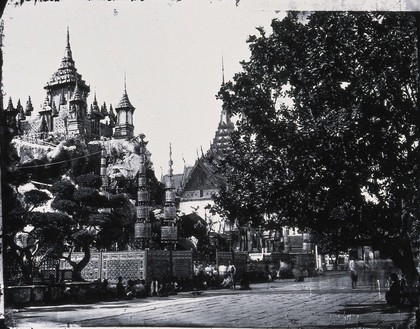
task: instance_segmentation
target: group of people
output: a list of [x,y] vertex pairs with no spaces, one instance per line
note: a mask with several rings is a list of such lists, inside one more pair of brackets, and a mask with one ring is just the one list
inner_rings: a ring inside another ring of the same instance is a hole
[[[148,295],[147,292],[145,282],[144,280],[128,280],[127,282],[127,286],[124,285],[122,277],[120,276],[117,283],[116,288],[116,298],[121,300],[122,299],[129,299],[146,297]],[[106,281],[105,279],[103,284],[107,286],[108,284],[107,279]]]
[[216,266],[214,263],[206,265],[198,262],[194,264],[194,274],[192,282],[192,289],[195,290],[212,289],[229,288],[233,289],[236,287],[237,275],[237,270],[233,262],[229,260],[228,265],[220,264],[222,265]]
[[[410,296],[408,288],[405,280],[402,277],[401,280],[397,273],[391,273],[389,283],[389,290],[386,292],[385,297],[387,304],[391,306],[400,306],[406,303],[410,303]],[[355,259],[350,259],[349,264],[349,268],[351,280],[352,287],[353,289],[357,288],[357,284],[359,276],[359,269]]]

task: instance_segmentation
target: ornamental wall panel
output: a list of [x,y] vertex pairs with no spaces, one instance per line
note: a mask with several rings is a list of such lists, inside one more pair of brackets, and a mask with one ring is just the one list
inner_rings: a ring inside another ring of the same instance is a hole
[[[191,278],[193,274],[193,266],[192,251],[145,250],[138,251],[100,252],[92,252],[90,261],[82,272],[83,279],[90,281],[107,279],[111,284],[117,282],[120,275],[123,279],[123,281],[139,279],[144,279],[148,284],[154,278],[159,281],[168,280],[173,276],[179,278]],[[71,270],[72,268],[67,261],[61,260],[59,266],[59,270]],[[72,253],[72,261],[80,262],[84,256],[83,252]]]
[[192,251],[174,251],[172,252],[173,264],[173,276],[176,278],[192,278],[193,270],[193,262]]
[[127,280],[145,279],[145,251],[138,251],[136,252],[129,251],[125,252],[102,252],[102,279],[107,279],[111,282],[117,282],[119,276],[120,276]]
[[148,254],[147,273],[148,282],[154,279],[159,280],[157,281],[168,280],[170,277],[171,264],[170,259],[170,252],[167,250],[148,250],[147,253]]
[[67,132],[67,121],[66,119],[58,118],[54,118],[53,120],[53,124],[54,130],[53,128],[53,133],[64,134],[68,133]]
[[[82,271],[82,277],[86,280],[91,281],[100,279],[101,261],[101,254],[98,252],[92,252],[91,255],[90,261]],[[83,259],[85,254],[82,252],[71,253],[71,260],[77,263]],[[60,270],[71,270],[72,266],[65,260],[60,260],[59,267]],[[65,258],[69,254],[64,254]]]
[[30,122],[26,121],[22,121],[21,124],[22,125],[21,128],[24,132],[27,135],[31,135],[38,136],[42,120],[35,120]]

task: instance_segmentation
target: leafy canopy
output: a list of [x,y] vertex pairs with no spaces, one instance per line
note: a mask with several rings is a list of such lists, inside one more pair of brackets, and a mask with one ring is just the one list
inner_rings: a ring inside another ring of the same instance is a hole
[[416,20],[410,13],[334,12],[318,12],[307,16],[297,13],[290,13],[282,20],[273,20],[271,35],[259,28],[260,36],[250,36],[249,41],[251,53],[250,60],[242,63],[243,70],[221,88],[219,95],[225,106],[237,119],[237,130],[232,137],[233,149],[221,167],[228,181],[228,186],[216,200],[218,210],[233,219],[238,219],[243,224],[251,220],[254,225],[288,225],[310,230],[325,240],[332,241],[342,250],[351,245],[368,243],[394,257],[409,254],[403,241],[414,236],[418,231],[419,171],[419,121],[416,50]]

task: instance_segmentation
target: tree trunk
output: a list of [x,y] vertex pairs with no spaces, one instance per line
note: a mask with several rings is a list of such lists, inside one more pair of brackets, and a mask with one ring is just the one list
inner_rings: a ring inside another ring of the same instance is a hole
[[70,265],[73,267],[72,280],[75,281],[85,281],[82,277],[82,273],[81,273],[85,267],[86,267],[90,260],[91,256],[90,246],[85,246],[83,249],[84,253],[85,253],[84,257],[80,262],[76,263],[69,260]]
[[402,272],[406,279],[408,285],[412,285],[417,281],[418,277],[415,261],[411,243],[409,235],[406,232],[405,238],[401,239],[401,252],[397,252],[391,256],[394,263]]
[[25,283],[29,285],[33,283],[33,256],[31,252],[29,247],[27,247],[23,249],[22,258],[22,272]]
[[410,232],[412,228],[410,217],[410,212],[407,208],[407,204],[404,198],[401,201],[401,219],[402,223],[401,234],[401,240],[400,251],[396,253],[396,254],[393,260],[398,265],[405,276],[408,284],[410,285],[417,281],[418,275],[415,263],[412,242],[412,237],[410,236]]

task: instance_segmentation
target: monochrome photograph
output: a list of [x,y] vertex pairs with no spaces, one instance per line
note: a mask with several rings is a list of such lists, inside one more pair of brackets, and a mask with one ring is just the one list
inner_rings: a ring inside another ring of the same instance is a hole
[[26,1],[10,0],[1,5],[0,40],[1,124],[0,163],[0,325],[5,328],[123,327],[184,328],[375,328],[414,329],[420,327],[420,5],[410,0],[347,1],[209,0],[92,0]]

